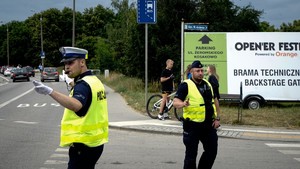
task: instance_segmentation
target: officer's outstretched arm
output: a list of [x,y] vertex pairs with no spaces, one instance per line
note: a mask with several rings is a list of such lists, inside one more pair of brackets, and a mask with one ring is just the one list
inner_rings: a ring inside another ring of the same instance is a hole
[[50,95],[50,96],[64,107],[71,110],[75,112],[78,112],[82,107],[82,106],[81,102],[76,99],[72,97],[70,97],[66,95],[56,91],[53,91]]

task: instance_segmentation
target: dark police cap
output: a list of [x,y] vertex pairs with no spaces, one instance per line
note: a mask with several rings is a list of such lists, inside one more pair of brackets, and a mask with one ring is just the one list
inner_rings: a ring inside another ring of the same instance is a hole
[[88,51],[84,49],[73,47],[62,47],[58,50],[62,53],[62,58],[61,63],[70,61],[74,60],[78,58],[82,58],[87,59],[88,57]]
[[202,68],[203,66],[199,60],[195,60],[192,64],[191,68]]

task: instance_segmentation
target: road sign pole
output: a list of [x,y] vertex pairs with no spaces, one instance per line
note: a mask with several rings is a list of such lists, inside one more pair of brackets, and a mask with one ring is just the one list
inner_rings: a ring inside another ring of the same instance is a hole
[[146,107],[148,96],[148,24],[145,24],[145,105]]
[[157,17],[156,13],[157,7],[156,9],[157,3],[156,5],[157,0],[137,0],[137,22],[140,24],[145,24],[145,106],[146,106],[148,98],[148,24],[155,24],[156,22],[156,17]]
[[182,19],[181,26],[181,81],[185,80],[184,79],[184,75],[185,77],[184,72],[184,19]]

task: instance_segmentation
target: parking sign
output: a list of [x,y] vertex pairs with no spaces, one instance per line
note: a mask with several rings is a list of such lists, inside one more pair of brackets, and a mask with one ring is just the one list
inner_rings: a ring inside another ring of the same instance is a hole
[[157,10],[156,0],[138,0],[137,3],[137,22],[140,24],[155,24],[156,22],[156,18],[157,18],[156,14]]

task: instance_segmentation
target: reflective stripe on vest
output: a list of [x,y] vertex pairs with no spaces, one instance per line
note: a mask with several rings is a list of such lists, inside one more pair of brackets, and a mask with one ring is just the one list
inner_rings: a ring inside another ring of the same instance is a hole
[[[188,79],[188,80],[183,81],[186,82],[188,87],[188,94],[186,97],[186,99],[190,99],[189,100],[190,105],[186,107],[183,108],[183,116],[186,120],[188,117],[191,121],[198,122],[203,122],[205,119],[205,105],[204,100],[198,89],[196,85],[192,80]],[[216,111],[215,104],[213,104],[214,112],[213,118],[217,116]],[[210,84],[207,80],[203,79],[210,87],[213,96],[213,93],[212,88]],[[212,103],[214,103],[214,99],[212,97]]]
[[[61,123],[61,133],[60,146],[64,147],[69,146],[73,143],[82,143],[90,147],[95,147],[103,144],[108,142],[108,119],[107,102],[104,87],[100,80],[95,76],[86,76],[81,79],[88,83],[91,89],[92,93],[92,99],[91,104],[85,116],[81,117],[77,116],[75,112],[68,109],[65,109],[63,117]],[[72,97],[73,93],[73,89],[68,96]]]

